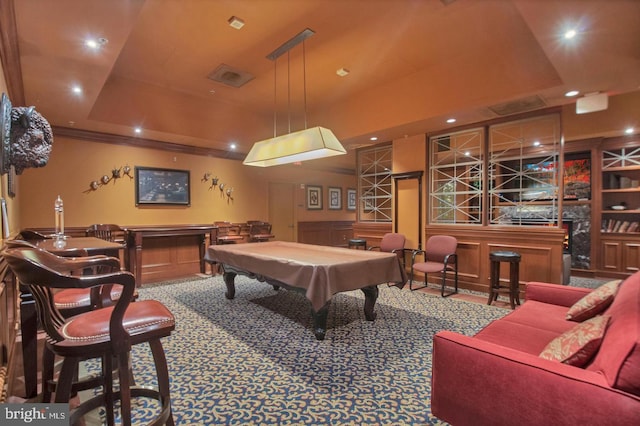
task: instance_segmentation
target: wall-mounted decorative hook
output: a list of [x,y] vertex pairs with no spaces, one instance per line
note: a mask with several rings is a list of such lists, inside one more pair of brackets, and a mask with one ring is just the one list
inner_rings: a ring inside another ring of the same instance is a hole
[[110,182],[119,179],[125,175],[132,179],[131,171],[132,171],[131,167],[127,165],[118,168],[114,167],[111,171],[111,175],[104,174],[99,180],[92,181],[89,185],[89,189],[84,191],[85,193],[90,192],[97,190],[100,186],[104,186]]
[[127,176],[131,179],[133,179],[133,177],[131,174],[131,167],[128,165],[124,165],[122,169],[123,169],[123,174]]
[[211,187],[210,185],[209,189],[215,188],[217,186],[218,182],[218,177],[216,177],[211,179]]
[[119,179],[121,176],[122,167],[121,167],[116,169],[117,168],[112,169],[112,179]]

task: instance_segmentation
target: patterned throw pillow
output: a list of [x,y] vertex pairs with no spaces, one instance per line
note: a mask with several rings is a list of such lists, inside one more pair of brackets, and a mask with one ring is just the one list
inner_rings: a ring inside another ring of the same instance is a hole
[[550,342],[541,353],[540,357],[546,359],[580,367],[585,366],[598,350],[604,336],[610,317],[606,315],[600,315],[578,324],[570,330],[567,331]]
[[613,280],[602,285],[595,290],[586,295],[573,305],[568,311],[565,319],[580,322],[590,318],[604,311],[612,302],[618,289],[621,280]]

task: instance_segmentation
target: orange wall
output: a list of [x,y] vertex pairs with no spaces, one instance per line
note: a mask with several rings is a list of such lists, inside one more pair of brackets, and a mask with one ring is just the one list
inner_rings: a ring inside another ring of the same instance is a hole
[[[268,220],[268,182],[285,182],[299,184],[317,184],[325,186],[342,186],[346,194],[346,187],[355,187],[355,176],[314,171],[304,166],[284,166],[264,169],[244,166],[238,161],[103,143],[90,142],[54,136],[54,145],[47,167],[25,170],[18,180],[17,190],[20,209],[19,228],[53,226],[53,203],[58,194],[64,199],[66,226],[83,226],[95,223],[115,223],[126,225],[198,224],[224,220],[235,222],[243,222],[247,220]],[[132,169],[136,166],[167,168],[189,170],[191,175],[191,206],[153,206],[135,207],[135,181],[125,176],[91,191],[89,184],[105,174],[111,176],[111,170],[128,164]],[[310,212],[300,206],[305,206],[303,199],[295,201],[299,220],[355,220],[355,214],[346,210],[332,211],[323,210]],[[210,182],[200,181],[208,171],[219,178],[219,182],[234,188],[231,201],[216,188],[210,189]],[[298,197],[304,197],[304,190],[298,190]]]
[[[398,194],[396,194],[399,208],[397,213],[398,221],[397,230],[407,238],[406,247],[417,248],[420,232],[418,210],[418,180],[411,179],[398,181]],[[393,173],[424,171],[426,167],[426,135],[422,134],[393,141]],[[422,199],[422,226],[426,225],[425,218],[425,187],[427,180],[423,174],[422,183],[423,194]]]

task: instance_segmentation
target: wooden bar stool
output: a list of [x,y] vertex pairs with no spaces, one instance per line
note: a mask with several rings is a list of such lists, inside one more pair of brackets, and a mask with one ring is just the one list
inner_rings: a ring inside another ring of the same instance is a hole
[[353,248],[357,249],[361,246],[365,251],[367,248],[367,244],[366,239],[350,239],[348,243],[348,248]]
[[[128,426],[132,425],[132,398],[156,399],[158,406],[156,418],[149,424],[171,426],[175,424],[172,414],[170,396],[170,380],[164,351],[160,339],[169,336],[175,327],[175,317],[160,301],[148,300],[131,303],[136,289],[135,277],[129,272],[119,270],[119,260],[112,258],[118,266],[117,271],[87,275],[71,275],[71,271],[82,269],[84,265],[92,260],[98,262],[111,259],[106,257],[64,258],[40,249],[25,246],[5,249],[0,253],[21,284],[28,286],[35,299],[38,316],[46,336],[43,357],[43,385],[42,402],[50,403],[53,389],[55,393],[54,403],[67,403],[77,390],[86,389],[85,385],[98,386],[102,390],[70,410],[69,425],[84,424],[82,416],[102,406],[105,410],[106,424],[114,426],[118,400],[121,421],[117,424]],[[115,305],[87,311],[68,318],[63,317],[53,301],[56,289],[80,289],[100,287],[106,285],[121,286],[121,294]],[[156,372],[155,386],[136,386],[130,370],[131,346],[140,344],[149,344]],[[102,373],[88,380],[78,380],[78,362],[94,358],[102,360]],[[56,356],[62,360],[62,365],[54,383],[53,364]],[[118,387],[113,387],[117,377]]]
[[[491,305],[493,301],[497,299],[500,292],[508,292],[510,301],[511,309],[515,309],[515,304],[520,305],[519,294],[519,263],[522,257],[519,253],[511,251],[498,251],[490,253],[491,271],[488,305]],[[500,286],[500,262],[508,262],[510,266],[509,286]]]

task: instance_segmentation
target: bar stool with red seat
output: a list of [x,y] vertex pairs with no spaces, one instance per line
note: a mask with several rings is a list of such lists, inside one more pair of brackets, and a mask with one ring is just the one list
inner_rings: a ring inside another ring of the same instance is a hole
[[[46,335],[44,357],[60,356],[63,360],[61,370],[57,380],[55,403],[68,402],[72,394],[78,363],[83,360],[93,358],[102,358],[102,392],[83,402],[71,411],[70,424],[77,424],[85,414],[101,406],[106,406],[107,424],[113,425],[115,421],[114,402],[119,399],[122,425],[131,425],[131,397],[142,397],[156,399],[161,407],[154,423],[173,425],[169,389],[169,378],[165,355],[160,339],[171,334],[175,327],[175,319],[169,310],[159,301],[147,300],[131,303],[136,286],[134,276],[125,270],[95,275],[70,275],[67,271],[76,269],[70,264],[79,260],[60,257],[40,249],[27,247],[6,248],[1,254],[21,284],[28,286],[35,297],[38,315]],[[114,306],[97,309],[68,318],[63,317],[53,303],[53,288],[90,288],[108,283],[122,285],[122,294]],[[129,358],[132,345],[148,343],[152,351],[157,377],[158,389],[132,386],[129,371]],[[114,359],[119,383],[119,391],[113,392],[113,379]],[[43,382],[51,380],[53,372],[49,370],[43,372]],[[45,368],[49,362],[43,360]]]

